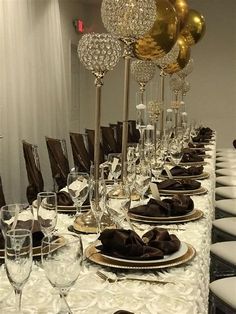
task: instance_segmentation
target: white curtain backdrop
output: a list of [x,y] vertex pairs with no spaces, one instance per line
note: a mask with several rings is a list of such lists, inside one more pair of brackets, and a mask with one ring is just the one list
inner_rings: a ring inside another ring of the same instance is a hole
[[0,7],[0,125],[0,134],[4,137],[0,141],[0,171],[2,178],[4,191],[7,203],[18,202],[26,200],[25,192],[27,185],[27,180],[21,141],[24,139],[38,145],[41,165],[46,189],[52,188],[51,172],[45,141],[45,136],[68,138],[68,119],[69,105],[66,90],[65,73],[63,57],[60,16],[58,0],[0,0]]

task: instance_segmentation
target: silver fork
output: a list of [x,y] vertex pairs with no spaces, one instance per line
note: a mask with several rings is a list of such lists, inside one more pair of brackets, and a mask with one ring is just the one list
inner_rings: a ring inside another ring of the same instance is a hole
[[110,283],[114,283],[120,281],[141,281],[150,283],[161,284],[166,284],[170,283],[174,284],[174,282],[166,281],[162,280],[158,280],[154,279],[155,280],[150,279],[140,278],[132,277],[128,277],[126,276],[113,278],[106,274],[98,270],[96,273],[99,277],[105,281],[108,281]]

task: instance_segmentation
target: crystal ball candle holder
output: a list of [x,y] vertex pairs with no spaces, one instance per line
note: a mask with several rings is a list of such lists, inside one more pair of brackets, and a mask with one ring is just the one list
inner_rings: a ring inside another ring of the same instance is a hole
[[103,23],[108,32],[116,36],[121,39],[124,38],[138,38],[145,34],[150,30],[154,23],[156,15],[156,4],[154,0],[103,0],[101,7],[101,15]]
[[163,69],[169,64],[171,64],[175,62],[179,54],[179,46],[177,42],[170,51],[165,56],[161,58],[156,60],[155,63]]
[[177,93],[181,90],[183,85],[183,81],[179,76],[175,75],[173,75],[170,79],[169,83],[170,85],[171,90],[175,93]]
[[135,80],[140,84],[145,86],[150,80],[154,77],[156,69],[155,63],[151,61],[146,61],[136,60],[131,63],[131,72]]
[[102,34],[90,33],[84,35],[80,40],[78,46],[78,55],[80,60],[87,69],[91,71],[96,76],[102,73],[106,73],[107,71],[111,70],[115,67],[119,60],[121,56],[121,46],[119,41],[110,34]]
[[187,77],[185,76],[187,76],[193,71],[194,65],[193,59],[191,58],[187,64],[183,69],[178,72],[177,71],[177,75],[183,79]]

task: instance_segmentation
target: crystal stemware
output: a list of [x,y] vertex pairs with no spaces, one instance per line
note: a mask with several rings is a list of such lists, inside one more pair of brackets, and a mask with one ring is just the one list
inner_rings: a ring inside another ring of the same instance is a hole
[[108,161],[110,169],[110,173],[112,177],[113,179],[114,177],[114,184],[116,185],[121,174],[121,154],[117,153],[110,153],[112,154],[108,154]]
[[150,165],[143,162],[141,162],[136,168],[136,175],[135,186],[136,190],[140,193],[142,202],[144,200],[144,196],[148,189],[151,181],[151,170],[149,166]]
[[5,265],[8,278],[10,282],[14,289],[16,298],[16,313],[21,313],[21,304],[22,290],[30,275],[31,270],[32,266],[32,235],[30,231],[25,229],[15,229],[7,231],[5,238]]
[[16,203],[14,204],[8,204],[2,207],[0,211],[0,223],[2,231],[4,238],[7,232],[7,231],[17,229],[25,229],[31,231],[33,230],[34,221],[34,217],[33,210],[32,206],[28,204],[22,204]]
[[169,150],[170,156],[171,161],[175,164],[173,165],[179,165],[180,162],[183,156],[183,146],[182,142],[176,139],[172,140],[169,146]]
[[67,185],[68,191],[76,207],[76,217],[80,215],[81,213],[81,207],[87,198],[89,193],[89,187],[90,183],[89,178],[89,174],[84,172],[81,172],[73,171],[68,174],[67,181]]
[[52,233],[55,229],[57,221],[57,198],[56,193],[52,192],[39,192],[37,196],[37,215],[40,228],[44,235],[48,235]]
[[82,242],[80,236],[75,234],[69,233],[65,233],[63,234],[54,234],[52,238],[47,236],[42,239],[41,254],[42,266],[48,279],[52,286],[58,289],[61,299],[62,303],[61,301],[61,308],[59,313],[72,313],[68,303],[67,302],[66,297],[70,289],[76,281],[80,273],[82,265],[83,255],[83,251]]
[[154,162],[151,167],[151,171],[155,178],[155,180],[158,180],[160,176],[164,166],[164,156],[156,157]]

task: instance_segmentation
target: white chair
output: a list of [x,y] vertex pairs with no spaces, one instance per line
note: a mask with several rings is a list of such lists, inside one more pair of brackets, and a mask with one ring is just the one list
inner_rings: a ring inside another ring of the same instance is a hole
[[219,200],[215,202],[215,215],[216,219],[220,218],[231,217],[236,216],[236,199],[222,199],[224,200]]
[[215,198],[216,200],[225,199],[235,199],[236,197],[236,187],[234,186],[220,186],[222,187],[217,187],[215,190]]
[[217,219],[213,221],[212,226],[212,243],[227,241],[236,241],[236,217],[227,217],[225,218]]
[[236,153],[235,156],[216,156],[216,161],[217,163],[222,162],[228,162],[233,163],[231,162],[236,162]]
[[218,169],[215,171],[217,177],[218,176],[236,176],[236,169],[225,168],[222,168]]
[[236,176],[218,176],[216,179],[216,186],[236,186]]
[[235,169],[236,171],[236,161],[225,161],[227,162],[222,162],[216,163],[216,168],[222,168]]
[[236,277],[228,277],[211,282],[209,286],[210,291],[209,300],[209,313],[211,314],[215,314],[217,309],[218,309],[222,311],[221,313],[228,314],[235,314],[236,312],[236,300],[235,296],[236,288]]

